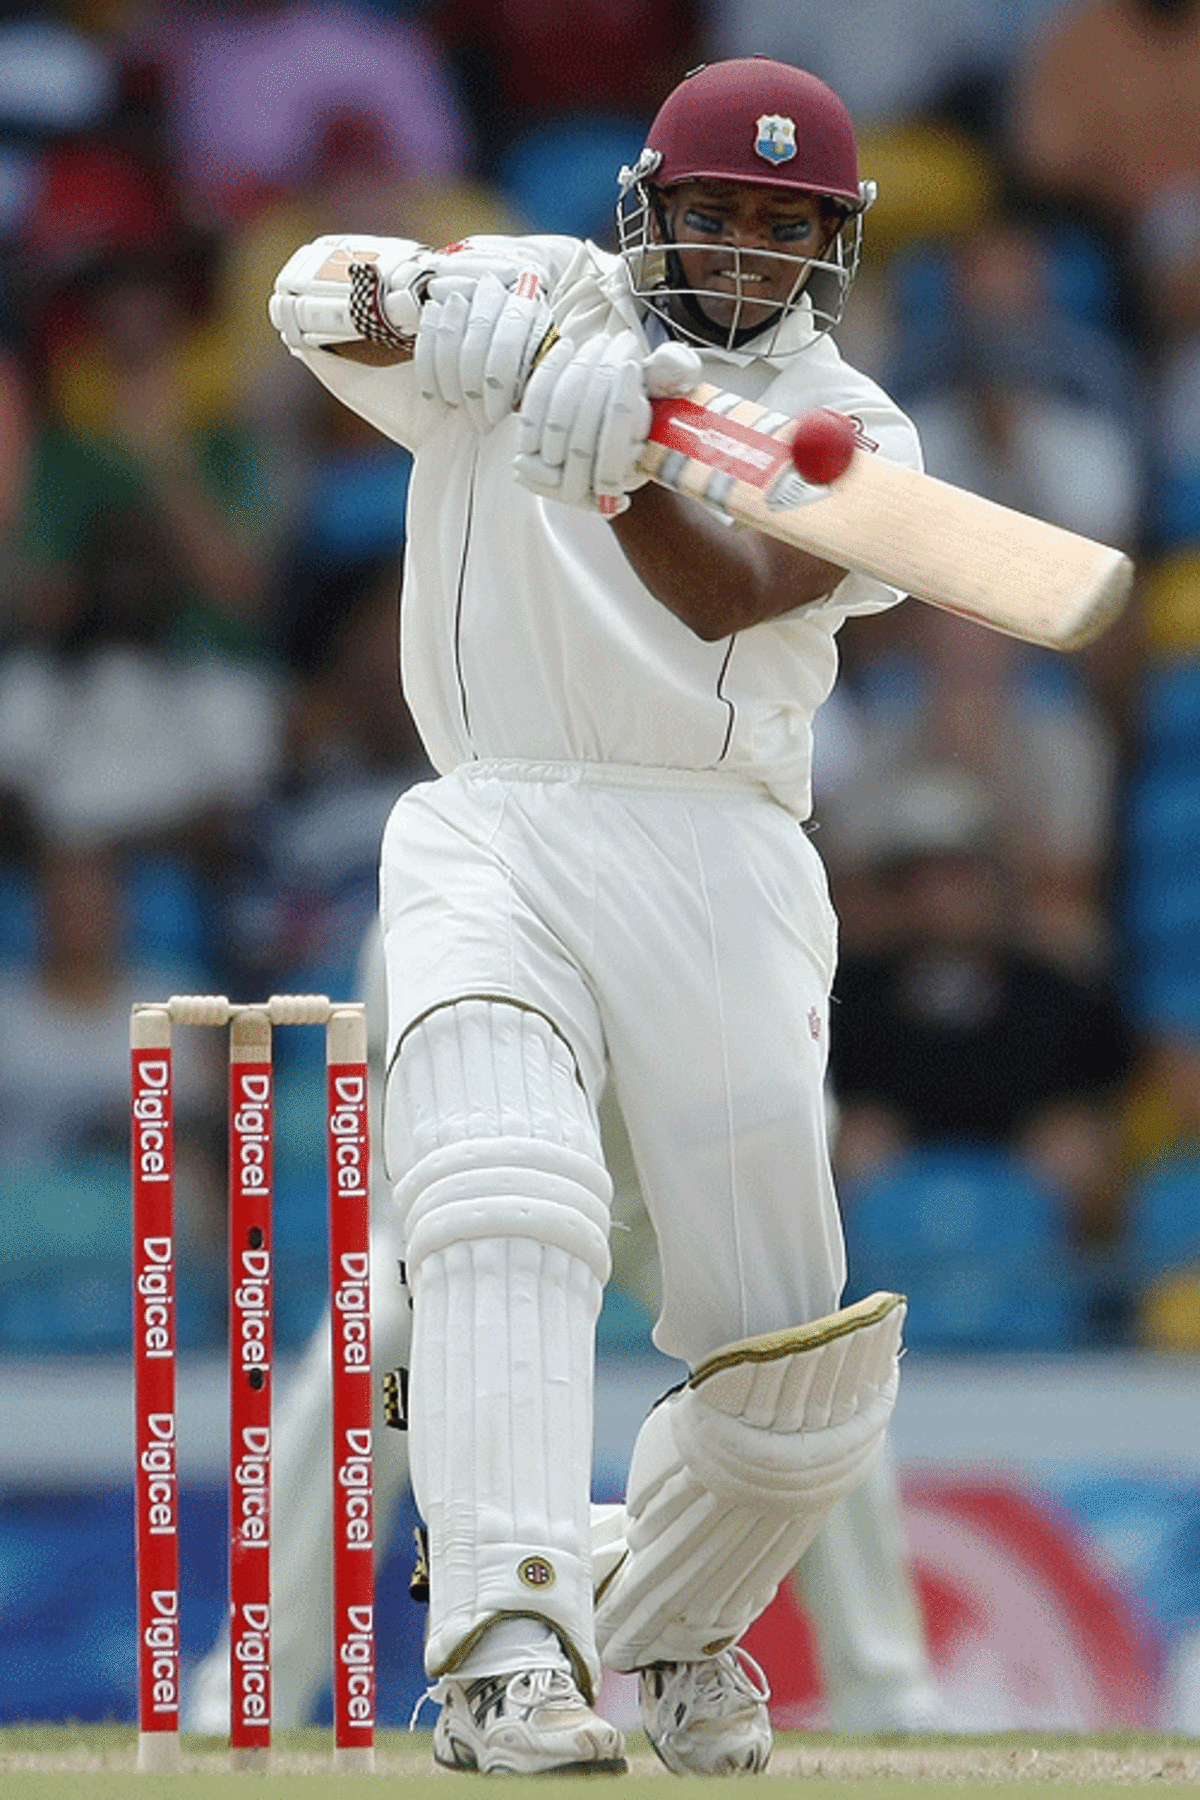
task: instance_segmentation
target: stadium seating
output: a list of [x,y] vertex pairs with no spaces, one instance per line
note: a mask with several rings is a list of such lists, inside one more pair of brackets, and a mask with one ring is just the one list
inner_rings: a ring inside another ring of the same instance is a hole
[[503,153],[496,174],[497,184],[531,229],[539,232],[588,236],[612,245],[620,166],[634,163],[644,142],[645,120],[622,117],[571,117],[534,127],[512,141]]
[[911,1348],[985,1350],[1065,1350],[1085,1341],[1087,1288],[1063,1235],[1053,1194],[1003,1151],[963,1146],[916,1150],[885,1172],[846,1192],[844,1204],[851,1299],[881,1288],[903,1291],[910,1297],[906,1340]]
[[1140,1178],[1126,1196],[1126,1253],[1133,1266],[1144,1272],[1200,1261],[1200,1156],[1172,1156]]
[[1141,1016],[1158,1025],[1200,1020],[1200,966],[1196,954],[1200,917],[1200,657],[1179,655],[1150,664],[1142,678],[1138,710],[1140,736],[1139,761],[1128,787],[1121,911],[1133,990]]

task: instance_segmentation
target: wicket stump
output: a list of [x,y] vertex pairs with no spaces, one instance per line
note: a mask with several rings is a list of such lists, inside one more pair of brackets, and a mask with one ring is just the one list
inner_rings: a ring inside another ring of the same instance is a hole
[[229,1492],[230,1752],[234,1768],[262,1768],[269,1760],[271,1740],[271,1537],[273,1105],[272,1031],[277,1026],[318,1024],[326,1027],[330,1302],[333,1395],[334,1617],[333,1669],[334,1768],[369,1773],[374,1767],[375,1683],[369,1224],[369,1101],[364,1007],[317,996],[282,996],[257,1006],[233,1005],[224,996],[175,996],[161,1004],[137,1004],[131,1015],[131,1137],[134,1253],[135,1539],[138,1634],[139,1771],[178,1767],[181,1693],[175,1305],[176,1277],[171,1039],[173,1025],[229,1027],[229,1340],[230,1418]]

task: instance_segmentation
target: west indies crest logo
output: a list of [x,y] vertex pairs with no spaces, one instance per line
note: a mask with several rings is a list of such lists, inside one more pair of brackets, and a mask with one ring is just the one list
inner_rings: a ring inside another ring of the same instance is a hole
[[756,121],[756,138],[754,147],[756,154],[773,165],[777,166],[795,157],[797,153],[795,122],[789,117],[781,115],[762,115]]

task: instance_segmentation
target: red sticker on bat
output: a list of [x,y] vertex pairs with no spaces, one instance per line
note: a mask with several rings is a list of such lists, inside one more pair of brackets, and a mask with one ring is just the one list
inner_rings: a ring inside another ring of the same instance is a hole
[[783,468],[790,467],[790,444],[686,399],[670,399],[654,403],[650,440],[760,489],[767,488]]

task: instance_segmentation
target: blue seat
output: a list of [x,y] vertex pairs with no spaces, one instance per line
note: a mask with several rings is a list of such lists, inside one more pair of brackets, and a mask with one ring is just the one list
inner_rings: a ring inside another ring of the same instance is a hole
[[4,1350],[39,1354],[116,1352],[129,1347],[132,1315],[130,1266],[128,1260],[122,1263],[88,1261],[67,1264],[56,1270],[7,1266],[8,1279],[0,1279],[0,1345]]
[[277,1349],[298,1351],[303,1348],[320,1321],[327,1305],[329,1294],[328,1262],[324,1253],[285,1256],[279,1251],[277,1239],[274,1293],[274,1335]]
[[1191,854],[1176,858],[1143,858],[1129,873],[1124,896],[1123,910],[1127,934],[1133,944],[1152,953],[1155,947],[1179,943],[1191,953],[1200,941],[1200,862]]
[[1049,247],[1051,292],[1056,309],[1066,316],[1118,338],[1123,334],[1120,322],[1122,309],[1120,268],[1109,246],[1093,232],[1082,227],[1067,227],[1055,233],[1055,240]]
[[633,1352],[647,1352],[651,1347],[650,1334],[655,1318],[638,1299],[626,1289],[611,1282],[606,1289],[597,1328],[597,1352],[602,1355],[616,1355]]
[[38,938],[37,907],[35,887],[32,877],[26,869],[12,865],[0,867],[0,962],[30,966],[36,957]]
[[128,1269],[131,1243],[131,1219],[128,1163],[121,1157],[99,1156],[25,1166],[0,1180],[0,1242],[5,1260],[52,1267],[65,1259],[88,1256],[113,1262],[123,1258]]
[[1200,539],[1200,464],[1185,455],[1171,455],[1164,458],[1150,485],[1146,525],[1152,548],[1159,554],[1175,549],[1188,550]]
[[1200,1156],[1176,1156],[1142,1176],[1127,1194],[1125,1240],[1130,1262],[1139,1274],[1200,1261]]
[[1145,743],[1157,761],[1166,753],[1192,755],[1200,746],[1200,656],[1170,659],[1153,667],[1142,678],[1140,698],[1140,720]]
[[323,1174],[326,1151],[326,1125],[327,1099],[323,1033],[318,1037],[314,1027],[309,1044],[288,1046],[288,1055],[277,1058],[274,1095],[275,1165],[277,1174],[283,1170],[309,1173],[314,1170]]
[[904,1293],[909,1301],[904,1336],[907,1348],[940,1351],[998,1352],[1019,1351],[1063,1352],[1084,1346],[1088,1340],[1086,1287],[1070,1258],[1054,1259],[1027,1254],[1007,1256],[879,1257],[852,1264],[851,1299],[881,1288]]
[[846,1192],[844,1210],[851,1299],[881,1288],[902,1291],[910,1297],[906,1341],[913,1347],[966,1350],[1062,1350],[1085,1341],[1085,1293],[1062,1233],[1054,1194],[1011,1156],[985,1147],[951,1146],[915,1150],[892,1168]]
[[303,547],[307,554],[333,555],[347,560],[388,552],[399,553],[404,541],[407,497],[411,470],[411,456],[392,442],[328,456],[316,469],[306,505]]
[[1195,1035],[1200,1032],[1200,971],[1193,941],[1183,939],[1170,946],[1159,946],[1153,955],[1144,955],[1134,960],[1129,987],[1134,1012],[1157,1029],[1169,1028]]
[[1131,850],[1136,855],[1170,855],[1200,851],[1200,770],[1193,765],[1167,766],[1152,762],[1131,783],[1128,796],[1128,836]]
[[635,163],[643,145],[647,121],[638,117],[578,115],[533,127],[510,144],[502,154],[493,178],[533,231],[594,238],[604,243],[613,240],[620,166]]
[[[74,1259],[55,1266],[7,1262],[0,1267],[0,1351],[43,1355],[77,1354],[92,1355],[130,1351],[132,1323],[131,1268],[128,1255],[118,1260]],[[176,1338],[180,1350],[218,1349],[223,1343],[220,1280],[193,1272],[180,1264],[176,1279]]]
[[327,1107],[323,1045],[314,1034],[313,1043],[290,1047],[290,1058],[281,1059],[277,1072],[274,1102],[274,1162],[275,1196],[273,1219],[277,1258],[293,1253],[302,1258],[323,1255],[327,1241],[328,1211],[326,1112]]
[[[0,1349],[36,1353],[101,1353],[129,1348],[132,1323],[131,1265],[132,1215],[128,1163],[124,1157],[98,1156],[29,1167],[0,1182]],[[219,1340],[221,1303],[212,1272],[195,1269],[181,1255],[176,1272],[177,1339],[181,1347],[208,1347]]]
[[845,1192],[847,1246],[856,1251],[930,1257],[1036,1251],[1058,1240],[1056,1201],[1050,1191],[1012,1157],[984,1146],[918,1148],[881,1174]]
[[140,962],[184,962],[203,968],[210,959],[214,936],[211,903],[198,873],[180,859],[163,856],[146,856],[134,859],[125,867],[123,887],[127,918],[126,947],[130,958]]

